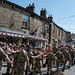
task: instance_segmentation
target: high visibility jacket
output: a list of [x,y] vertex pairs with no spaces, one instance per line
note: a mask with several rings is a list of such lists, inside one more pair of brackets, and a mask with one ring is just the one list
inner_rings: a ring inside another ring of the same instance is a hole
[[[46,50],[46,56],[49,52],[49,49]],[[48,57],[45,58],[48,59]]]
[[[46,50],[46,55],[49,54],[49,49]],[[45,58],[48,59],[48,57]],[[52,50],[52,49],[51,48],[51,50]]]

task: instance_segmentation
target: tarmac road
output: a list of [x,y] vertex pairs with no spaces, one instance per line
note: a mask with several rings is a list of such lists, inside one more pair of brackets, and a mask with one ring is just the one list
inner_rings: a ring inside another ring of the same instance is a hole
[[[67,69],[64,71],[65,75],[75,75],[75,65],[73,66],[69,69]],[[47,67],[43,67],[45,68],[42,68],[42,71],[43,75],[47,75]],[[7,72],[6,71],[7,66],[5,65],[3,65],[2,70],[3,75]],[[53,71],[56,71],[56,64],[53,68]],[[60,67],[60,71],[61,69],[63,67]],[[38,75],[40,74],[35,74]]]

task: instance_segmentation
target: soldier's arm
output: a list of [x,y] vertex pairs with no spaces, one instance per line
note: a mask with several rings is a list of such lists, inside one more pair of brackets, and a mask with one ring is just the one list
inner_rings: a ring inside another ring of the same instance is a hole
[[9,58],[3,50],[1,48],[1,51],[4,57],[6,57],[7,61],[12,64],[12,63]]

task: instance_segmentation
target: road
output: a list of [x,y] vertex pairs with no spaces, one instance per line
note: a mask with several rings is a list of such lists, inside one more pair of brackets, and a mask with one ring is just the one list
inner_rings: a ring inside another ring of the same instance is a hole
[[[69,69],[67,69],[64,71],[65,75],[75,75],[75,65],[73,66]],[[2,70],[3,75],[7,72],[6,71],[7,66],[5,65],[3,65]],[[47,75],[47,68],[42,68],[42,71],[43,75]],[[56,69],[56,67],[53,67],[54,72]],[[61,69],[63,67],[60,67],[60,71]],[[37,75],[39,75],[38,73]]]

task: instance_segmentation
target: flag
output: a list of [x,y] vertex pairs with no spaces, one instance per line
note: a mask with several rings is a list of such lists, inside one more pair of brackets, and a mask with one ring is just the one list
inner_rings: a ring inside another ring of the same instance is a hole
[[37,32],[40,25],[40,23],[36,29],[35,37],[36,35],[37,37]]
[[32,34],[31,32],[31,35],[34,35],[35,33],[35,37],[37,35],[37,31],[40,25],[40,23]]

